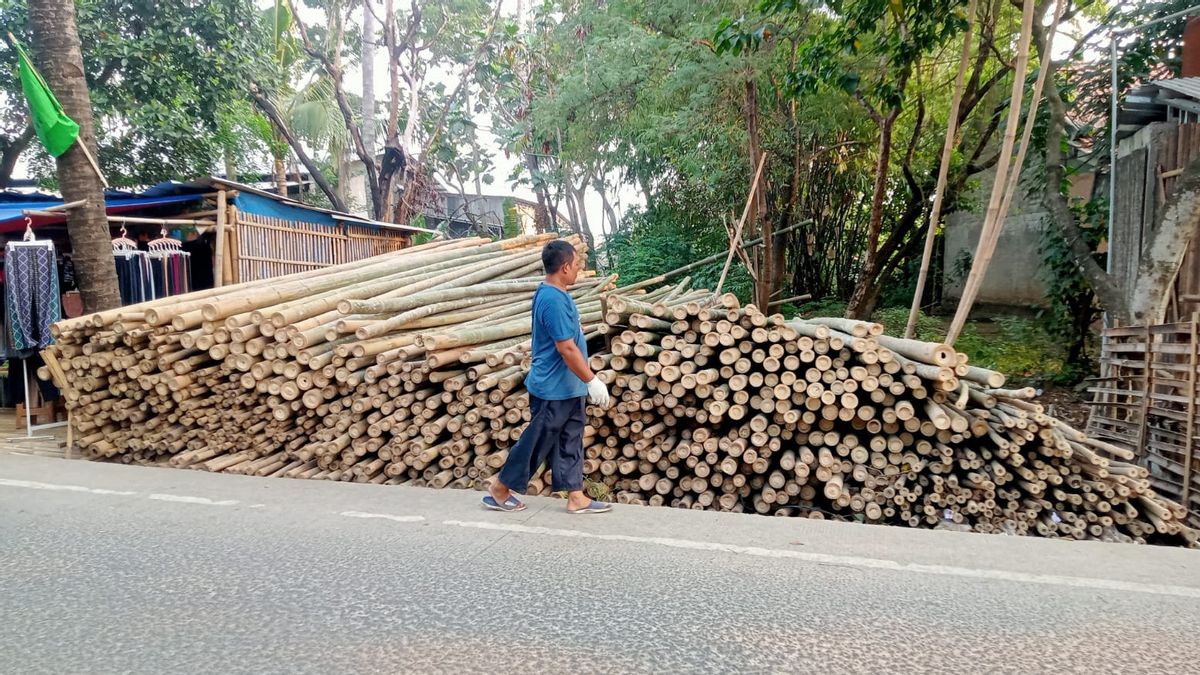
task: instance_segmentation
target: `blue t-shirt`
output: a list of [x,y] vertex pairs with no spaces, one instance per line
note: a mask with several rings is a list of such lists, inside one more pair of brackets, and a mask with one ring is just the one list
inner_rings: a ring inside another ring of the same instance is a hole
[[525,380],[526,387],[531,395],[544,400],[564,400],[588,395],[586,384],[569,369],[556,347],[556,342],[573,338],[586,360],[588,355],[578,310],[572,298],[565,291],[544,282],[535,291],[532,308],[532,364]]

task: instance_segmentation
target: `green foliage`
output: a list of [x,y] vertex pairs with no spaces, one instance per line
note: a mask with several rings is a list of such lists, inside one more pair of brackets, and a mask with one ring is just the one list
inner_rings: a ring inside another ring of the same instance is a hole
[[1075,374],[1065,361],[1060,341],[1046,331],[1039,321],[1017,317],[995,317],[989,322],[972,322],[967,324],[955,345],[957,350],[967,354],[972,365],[999,371],[1009,376],[1011,382],[1036,384],[1068,382]]
[[[651,210],[636,212],[627,217],[627,226],[610,237],[607,244],[615,262],[613,271],[618,274],[620,285],[631,284],[681,267],[727,249],[727,241],[700,234],[686,224],[670,217],[667,207],[662,206]],[[742,263],[734,259],[721,292],[733,292],[743,302],[749,302],[752,290],[752,280]],[[715,288],[724,265],[723,259],[706,265],[690,272],[693,287]]]
[[[412,235],[412,242],[414,246],[428,243],[434,239],[434,234],[426,232],[419,232]],[[409,225],[416,227],[425,228],[429,227],[425,214],[419,214],[410,221]]]
[[[141,0],[84,0],[76,4],[78,25],[105,174],[116,185],[147,184],[170,178],[190,178],[208,173],[223,154],[221,120],[244,95],[246,84],[260,65],[262,53],[257,11],[252,0],[215,0],[198,4],[179,0],[152,3]],[[4,128],[15,136],[24,124],[24,103],[10,68],[0,69],[0,89],[3,93]],[[0,27],[27,41],[25,1],[0,0]],[[35,143],[33,167],[47,170],[52,166]],[[0,60],[12,64],[12,54],[7,45],[0,49]]]
[[[965,3],[960,0],[910,0],[906,2],[883,0],[834,0],[827,5],[832,17],[798,43],[798,67],[788,73],[787,80],[793,93],[812,92],[823,86],[832,87],[863,96],[886,107],[902,107],[905,97],[904,90],[914,68],[932,51],[944,45],[965,28]],[[758,50],[796,14],[806,21],[820,21],[812,5],[791,0],[762,0],[759,9],[765,16],[757,21],[725,19],[718,24],[714,41],[717,54],[728,52],[741,54]],[[873,68],[847,68],[847,59],[864,64],[876,64]]]
[[826,297],[807,302],[803,304],[798,308],[801,315],[805,317],[839,317],[844,315],[847,305],[845,301],[838,298]]
[[[898,337],[903,336],[906,328],[910,311],[908,307],[897,307],[878,309],[871,319],[885,327],[885,334]],[[919,313],[915,328],[914,339],[937,342],[944,340],[946,333],[946,327],[943,321],[924,313]]]
[[[1077,381],[1093,373],[1096,365],[1089,348],[1095,340],[1091,326],[1099,314],[1094,295],[1087,281],[1074,263],[1070,246],[1051,223],[1043,229],[1040,243],[1042,256],[1041,275],[1046,285],[1046,296],[1050,305],[1043,318],[1043,323],[1050,334],[1067,345],[1066,354],[1068,373],[1064,377]],[[1105,214],[1104,202],[1092,202],[1077,209],[1082,232],[1089,246],[1094,250],[1104,237],[1103,221]]]
[[513,198],[507,198],[502,202],[503,216],[503,238],[507,239],[515,237],[521,234],[519,218]]

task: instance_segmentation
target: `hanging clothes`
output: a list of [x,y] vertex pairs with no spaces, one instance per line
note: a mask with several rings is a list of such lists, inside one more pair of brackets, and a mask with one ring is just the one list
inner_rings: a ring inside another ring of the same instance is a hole
[[135,304],[155,299],[152,264],[146,252],[134,250],[120,250],[113,253],[115,261],[119,288],[123,305]]
[[11,345],[14,350],[42,349],[53,342],[49,326],[62,318],[57,264],[53,244],[48,241],[29,241],[25,242],[8,242],[5,251],[6,311],[9,318]]
[[3,298],[5,309],[0,324],[0,360],[5,360],[20,354],[11,347],[11,323],[10,316],[7,310],[7,284],[0,284],[0,298]]
[[190,292],[190,254],[180,251],[150,251],[149,256],[152,266],[152,274],[155,293],[155,297],[160,298]]

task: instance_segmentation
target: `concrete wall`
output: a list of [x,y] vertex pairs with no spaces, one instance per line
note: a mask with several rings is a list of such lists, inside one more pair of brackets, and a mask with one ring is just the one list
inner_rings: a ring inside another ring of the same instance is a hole
[[[1041,271],[1041,237],[1046,224],[1046,214],[1039,197],[1025,194],[1021,190],[1014,198],[999,238],[996,248],[975,304],[1022,306],[1046,306],[1046,287]],[[959,275],[960,259],[973,259],[982,226],[983,218],[995,173],[990,171],[981,175],[976,186],[968,198],[974,209],[950,213],[946,220],[943,272],[944,286],[944,303],[952,305],[960,298],[969,266]]]

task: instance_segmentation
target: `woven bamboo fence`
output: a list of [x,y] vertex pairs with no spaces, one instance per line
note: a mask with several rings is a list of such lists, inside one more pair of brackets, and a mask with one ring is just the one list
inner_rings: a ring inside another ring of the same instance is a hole
[[280,219],[242,212],[238,212],[234,230],[236,234],[236,250],[231,253],[235,261],[235,283],[272,278],[360,260],[406,248],[412,243],[406,232],[373,229],[363,226],[347,224],[334,227],[324,225]]
[[1092,396],[1088,435],[1136,451],[1139,462],[1150,470],[1149,479],[1156,490],[1186,506],[1190,522],[1200,522],[1200,459],[1195,458],[1200,449],[1200,400],[1200,315],[1193,313],[1190,321],[1152,326],[1115,327],[1105,330],[1101,363],[1101,376],[1089,390]]

